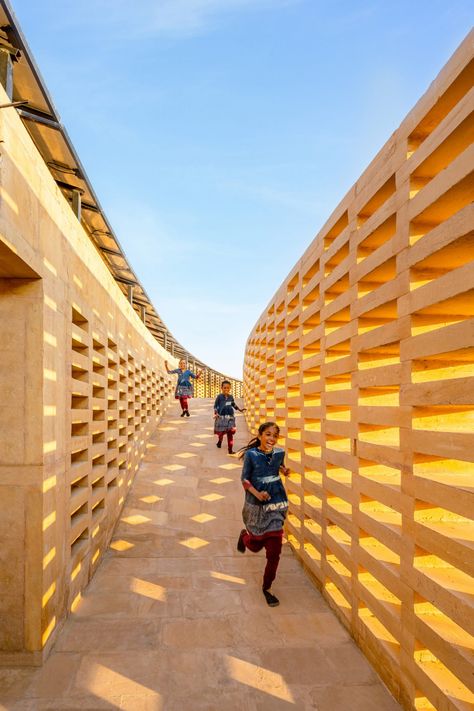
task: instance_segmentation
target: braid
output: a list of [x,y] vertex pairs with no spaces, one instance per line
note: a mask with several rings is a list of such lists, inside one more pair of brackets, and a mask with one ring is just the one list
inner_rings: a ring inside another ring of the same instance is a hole
[[248,444],[238,450],[238,455],[239,459],[242,459],[247,451],[250,449],[254,448],[258,448],[260,445],[260,439],[257,437],[255,437],[250,440]]

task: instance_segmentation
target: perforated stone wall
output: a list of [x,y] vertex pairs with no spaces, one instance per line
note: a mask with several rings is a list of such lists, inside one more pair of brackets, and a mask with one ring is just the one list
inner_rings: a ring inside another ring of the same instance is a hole
[[[79,602],[81,593],[99,565],[137,469],[146,453],[148,440],[174,394],[176,376],[165,373],[165,359],[175,368],[178,361],[159,345],[118,286],[88,234],[74,214],[14,108],[0,110],[0,201],[0,315],[1,319],[0,372],[2,399],[0,406],[0,620],[0,664],[40,664],[56,637],[67,614]],[[197,396],[217,394],[223,376],[207,367],[198,382]],[[0,104],[10,101],[0,86]],[[233,380],[233,389],[238,396],[239,383]]]
[[291,545],[325,596],[395,694],[407,707],[426,711],[474,708],[474,400],[474,228],[472,199],[474,195],[474,33],[470,34],[425,94],[343,200],[268,305],[248,339],[245,361],[244,390],[250,428],[255,431],[261,422],[274,419],[280,426],[292,473],[288,482],[290,505],[287,533]]

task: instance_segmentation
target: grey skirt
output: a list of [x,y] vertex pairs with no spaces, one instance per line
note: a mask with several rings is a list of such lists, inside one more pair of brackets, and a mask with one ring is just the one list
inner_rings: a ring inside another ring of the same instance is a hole
[[272,531],[277,531],[283,528],[287,512],[288,505],[287,502],[281,502],[280,508],[271,508],[264,505],[255,505],[245,501],[242,513],[243,521],[248,531],[254,535],[259,536]]
[[188,385],[177,385],[175,391],[175,398],[184,397],[193,397],[194,393],[194,388],[192,384]]
[[230,430],[235,430],[236,426],[235,421],[235,416],[219,415],[214,422],[214,433],[219,433],[226,432]]

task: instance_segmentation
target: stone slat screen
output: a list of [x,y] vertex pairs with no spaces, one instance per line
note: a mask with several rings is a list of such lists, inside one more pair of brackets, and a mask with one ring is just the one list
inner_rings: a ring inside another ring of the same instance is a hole
[[274,420],[280,425],[291,473],[287,486],[290,502],[287,539],[323,593],[396,696],[407,707],[422,711],[474,709],[474,226],[472,201],[474,193],[474,76],[472,33],[347,195],[274,296],[249,337],[245,358],[244,387],[249,425],[254,432],[262,421]]

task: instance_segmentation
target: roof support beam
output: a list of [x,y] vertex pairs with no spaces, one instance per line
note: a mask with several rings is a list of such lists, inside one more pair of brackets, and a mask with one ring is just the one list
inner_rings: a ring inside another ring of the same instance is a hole
[[101,211],[100,210],[97,206],[90,203],[82,202],[82,207],[85,211],[86,210],[100,214]]
[[16,108],[17,107],[23,106],[28,104],[28,101],[24,100],[26,101],[16,101],[5,104],[0,104],[0,109],[2,109],[12,107]]
[[97,245],[101,251],[102,251],[107,254],[124,258],[124,255],[120,252],[116,250],[103,246],[98,243],[97,244]]
[[128,285],[137,286],[137,282],[132,280],[117,276],[113,274],[114,277],[117,282]]
[[19,108],[18,111],[19,114],[23,119],[38,123],[57,130],[61,130],[61,126],[56,120],[35,112],[30,108],[27,110]]

